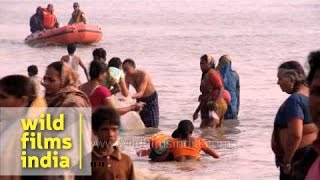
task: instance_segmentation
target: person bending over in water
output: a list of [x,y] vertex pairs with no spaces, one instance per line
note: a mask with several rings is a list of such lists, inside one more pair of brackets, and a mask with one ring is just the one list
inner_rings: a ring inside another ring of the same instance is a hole
[[172,136],[176,139],[172,139],[169,143],[169,149],[160,157],[158,157],[157,161],[166,161],[171,152],[173,156],[175,161],[182,162],[188,160],[199,160],[200,158],[200,152],[201,150],[208,154],[214,158],[219,158],[219,156],[216,151],[208,146],[205,140],[199,137],[192,137],[192,135],[194,128],[193,123],[189,120],[183,120],[179,122],[178,127],[173,133]]
[[[153,127],[157,128],[159,124],[159,114],[158,95],[150,76],[144,71],[137,69],[136,68],[135,62],[131,59],[126,59],[123,63],[122,67],[126,75],[125,80],[128,88],[131,83],[137,92],[137,93],[132,96],[133,99],[137,99],[138,102],[142,102],[146,103],[143,109],[140,113],[141,118],[143,121],[146,127]],[[128,94],[125,95],[128,96]]]

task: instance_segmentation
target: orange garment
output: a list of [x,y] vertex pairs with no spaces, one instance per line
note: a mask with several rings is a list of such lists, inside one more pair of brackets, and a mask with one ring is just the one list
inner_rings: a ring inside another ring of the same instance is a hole
[[56,21],[56,17],[51,11],[50,13],[47,9],[43,9],[43,26],[48,29],[49,27],[49,29],[54,27],[56,23],[57,19]]
[[192,147],[187,146],[185,140],[176,139],[172,139],[169,143],[169,150],[173,155],[176,160],[177,157],[184,156],[191,156],[197,158],[195,159],[199,159],[200,157],[200,151],[208,147],[206,141],[201,138],[192,138]]

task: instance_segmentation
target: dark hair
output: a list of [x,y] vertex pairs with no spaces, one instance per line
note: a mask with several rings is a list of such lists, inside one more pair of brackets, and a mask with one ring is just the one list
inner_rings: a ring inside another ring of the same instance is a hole
[[124,60],[123,65],[128,65],[135,68],[136,66],[134,60],[133,60],[129,58],[128,58]]
[[69,54],[73,54],[76,50],[76,44],[69,44],[68,43],[67,48]]
[[122,63],[121,59],[117,57],[114,57],[110,59],[108,63],[108,67],[113,67],[120,68],[120,67]]
[[[292,77],[295,82],[293,88],[293,93],[296,92],[301,85],[306,85],[306,76],[303,68],[299,62],[295,61],[288,61],[283,63],[277,68],[280,69],[290,70],[286,73]],[[290,71],[291,70],[293,71]]]
[[120,126],[120,116],[115,109],[108,108],[102,107],[100,108],[98,108],[92,115],[92,128],[94,132],[97,132],[102,125],[104,124],[115,125]]
[[94,58],[94,59],[98,59],[101,58],[106,59],[106,55],[107,55],[106,51],[102,48],[96,48],[92,53],[92,54]]
[[79,8],[79,3],[78,2],[74,2],[73,6],[78,6]]
[[176,138],[178,137],[183,139],[187,138],[191,133],[192,135],[193,129],[194,131],[194,126],[192,122],[189,120],[181,120],[178,125],[177,131],[176,129],[172,135],[172,137]]
[[107,70],[106,64],[98,60],[94,60],[90,63],[89,74],[91,79],[95,79],[99,77],[100,74],[106,72]]
[[37,75],[38,73],[38,69],[36,65],[31,65],[29,66],[28,66],[27,70],[30,76],[31,75]]
[[0,80],[0,87],[3,91],[9,95],[10,95],[14,96],[18,98],[22,98],[23,96],[27,96],[29,99],[29,106],[35,98],[36,96],[36,92],[35,87],[31,80],[27,77],[22,75],[8,75],[10,76],[6,76],[1,79]]
[[57,71],[58,71],[61,76],[62,71],[63,63],[62,61],[57,61],[55,62],[54,62],[48,65],[47,68],[53,68]]
[[318,70],[320,70],[320,51],[313,51],[315,52],[311,52],[308,57],[308,61],[310,68],[310,69],[307,79],[309,86],[313,80],[315,75]]

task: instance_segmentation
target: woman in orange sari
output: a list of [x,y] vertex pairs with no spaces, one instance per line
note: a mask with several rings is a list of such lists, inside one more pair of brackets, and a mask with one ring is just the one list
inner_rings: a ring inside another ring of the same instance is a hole
[[[200,103],[193,115],[193,120],[197,120],[199,111],[201,112],[201,123],[200,128],[215,127],[219,127],[223,124],[224,115],[227,109],[228,103],[230,103],[231,98],[229,92],[224,89],[223,82],[220,73],[214,69],[215,66],[213,57],[206,54],[200,57],[200,66],[202,73],[203,71],[200,88],[201,94],[199,97],[199,101]],[[215,117],[215,113],[217,116],[219,117]]]

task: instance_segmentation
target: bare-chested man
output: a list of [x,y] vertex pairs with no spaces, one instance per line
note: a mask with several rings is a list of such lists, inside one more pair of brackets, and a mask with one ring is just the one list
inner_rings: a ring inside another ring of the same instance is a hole
[[142,102],[146,103],[143,109],[140,113],[141,118],[143,121],[146,127],[158,127],[159,123],[159,116],[158,95],[152,81],[149,75],[144,71],[136,69],[135,62],[131,59],[127,59],[123,62],[122,66],[125,73],[126,74],[125,79],[128,88],[130,84],[135,88],[136,92],[137,93],[132,96],[133,99],[137,99],[138,102]]

